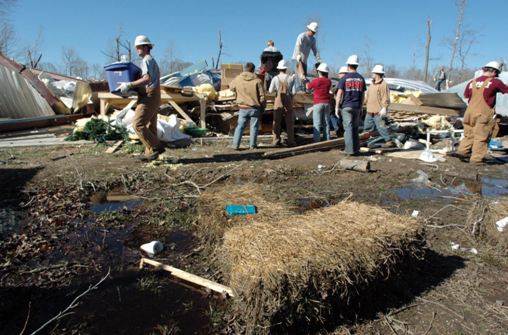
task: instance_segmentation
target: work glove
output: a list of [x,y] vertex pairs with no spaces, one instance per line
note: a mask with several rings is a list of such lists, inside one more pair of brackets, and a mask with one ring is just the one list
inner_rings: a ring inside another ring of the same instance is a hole
[[302,55],[300,54],[298,54],[296,58],[297,62],[302,62]]
[[132,84],[129,82],[121,82],[118,88],[116,89],[118,90],[123,94],[129,93],[127,92],[132,88]]
[[386,116],[387,112],[386,107],[384,107],[380,110],[379,115],[382,117]]
[[340,109],[337,105],[335,109],[335,114],[338,119],[340,119]]

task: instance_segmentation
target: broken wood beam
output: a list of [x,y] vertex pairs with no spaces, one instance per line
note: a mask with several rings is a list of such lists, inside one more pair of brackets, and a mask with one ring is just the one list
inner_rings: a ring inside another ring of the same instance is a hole
[[[306,153],[315,151],[335,149],[335,148],[339,148],[345,145],[345,141],[344,138],[339,138],[337,139],[331,140],[315,143],[294,147],[283,149],[274,150],[266,152],[263,156],[267,158],[277,158],[285,156]],[[360,140],[366,140],[370,138],[373,134],[369,132],[360,134]]]
[[139,268],[142,269],[145,264],[147,264],[159,269],[169,272],[172,276],[209,289],[213,291],[217,292],[221,294],[226,294],[227,296],[234,297],[233,290],[229,287],[223,285],[212,281],[184,271],[168,265],[143,257],[141,258]]
[[422,114],[442,115],[447,116],[461,116],[460,111],[454,109],[446,108],[434,107],[424,106],[420,106],[405,104],[392,103],[389,107],[389,111],[398,111],[411,113]]
[[171,104],[171,105],[185,120],[190,122],[194,122],[189,116],[188,114],[184,112],[182,108],[174,101],[172,100],[167,101]]

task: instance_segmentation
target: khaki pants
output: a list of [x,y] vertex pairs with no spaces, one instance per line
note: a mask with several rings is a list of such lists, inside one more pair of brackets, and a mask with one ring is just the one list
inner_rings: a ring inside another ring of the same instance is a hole
[[161,144],[157,136],[157,117],[160,106],[160,91],[156,90],[154,91],[150,91],[145,94],[140,94],[138,100],[138,104],[135,110],[135,115],[133,121],[133,127],[136,133],[145,147],[145,154],[150,154],[161,147]]
[[496,124],[495,120],[492,113],[478,113],[472,112],[468,114],[468,110],[464,118],[464,137],[459,146],[458,153],[464,155],[472,154],[470,161],[474,163],[482,162],[483,159],[487,153],[488,149],[488,143],[491,137]]

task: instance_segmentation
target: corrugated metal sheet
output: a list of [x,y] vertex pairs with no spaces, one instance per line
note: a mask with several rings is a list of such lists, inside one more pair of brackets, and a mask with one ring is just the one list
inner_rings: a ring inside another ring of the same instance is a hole
[[[508,94],[504,94],[498,93],[496,97],[496,113],[504,116],[508,116]],[[470,80],[451,87],[444,92],[456,93],[467,103],[469,102],[465,99],[464,94],[465,89]],[[500,72],[499,79],[505,83],[508,83],[508,71]],[[480,70],[475,73],[475,79],[482,75],[483,72]]]
[[40,116],[48,116],[55,115],[54,111],[45,99],[41,96],[42,95],[31,86],[23,76],[14,71],[9,69],[4,66],[0,65],[0,118],[14,118],[12,119]]
[[[397,78],[385,78],[385,80],[389,86],[391,90],[399,91],[403,92],[407,90],[412,91],[420,91],[423,93],[438,93],[438,91],[434,88],[422,81],[409,80]],[[367,84],[370,84],[371,80],[370,78],[366,79]]]

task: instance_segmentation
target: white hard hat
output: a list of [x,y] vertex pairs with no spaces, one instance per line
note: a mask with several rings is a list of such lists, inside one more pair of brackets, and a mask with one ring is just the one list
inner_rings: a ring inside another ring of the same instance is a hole
[[317,71],[327,73],[329,72],[329,68],[327,64],[326,63],[322,63],[318,66]]
[[287,61],[283,59],[284,60],[279,61],[277,67],[278,70],[286,70],[288,67],[288,63]]
[[359,65],[359,59],[357,55],[352,55],[348,57],[346,64],[349,65]]
[[484,64],[483,69],[488,68],[492,68],[498,71],[499,73],[501,70],[501,64],[499,62],[495,61],[489,61],[485,66]]
[[140,35],[135,38],[135,47],[143,45],[149,45],[153,47],[154,45],[149,39],[147,36],[143,35]]
[[344,73],[348,73],[349,72],[347,66],[341,66],[338,73],[340,74]]
[[316,22],[311,22],[307,27],[307,29],[311,30],[312,32],[317,33],[318,27],[318,23]]
[[377,74],[385,74],[383,65],[382,65],[379,64],[374,66],[371,72]]

